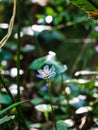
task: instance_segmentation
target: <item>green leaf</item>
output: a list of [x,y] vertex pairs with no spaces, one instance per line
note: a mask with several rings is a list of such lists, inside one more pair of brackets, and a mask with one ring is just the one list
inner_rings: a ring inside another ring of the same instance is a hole
[[63,121],[61,120],[57,122],[57,126],[58,130],[68,130],[68,125]]
[[70,0],[71,2],[80,8],[86,11],[98,11],[98,1],[96,0]]
[[70,0],[73,4],[77,6],[86,12],[87,12],[90,18],[98,19],[98,0]]
[[0,111],[0,115],[4,114],[4,113],[12,108],[24,103],[30,101],[28,100],[24,101],[15,103],[4,109]]
[[50,15],[55,16],[56,14],[57,13],[53,10],[54,9],[50,7],[46,7],[46,11],[45,11],[47,15]]
[[[74,124],[73,120],[71,119],[68,119],[64,120],[60,120],[56,122],[57,126],[57,129],[60,130],[68,130],[68,127],[72,127]],[[53,130],[54,130],[54,129],[53,128]]]
[[43,64],[46,60],[46,57],[41,57],[43,58],[40,58],[36,60],[33,60],[35,61],[31,63],[29,67],[31,69],[35,69],[36,70],[40,69],[43,65]]
[[29,69],[35,69],[36,70],[40,69],[44,66],[47,65],[51,66],[54,65],[55,69],[55,70],[57,74],[65,72],[67,69],[66,65],[62,65],[57,59],[54,52],[52,52],[50,53],[46,56],[39,58],[32,62],[29,67],[31,68]]
[[15,118],[15,116],[14,115],[10,116],[7,115],[5,116],[4,117],[0,119],[0,125],[11,120]]
[[0,104],[7,104],[11,103],[11,99],[8,95],[2,94],[0,94]]
[[53,22],[56,26],[57,25],[62,22],[63,18],[61,15],[59,15],[55,17]]

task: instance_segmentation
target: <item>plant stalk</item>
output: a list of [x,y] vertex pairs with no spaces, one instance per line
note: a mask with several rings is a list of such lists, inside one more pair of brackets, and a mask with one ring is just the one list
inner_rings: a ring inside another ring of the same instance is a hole
[[17,15],[18,29],[17,31],[18,35],[17,46],[17,59],[16,63],[17,69],[17,87],[18,91],[17,96],[19,102],[20,100],[20,72],[19,74],[20,68],[20,45],[21,41],[20,30],[20,26],[21,14],[20,16],[21,8],[21,4],[20,0],[17,0]]
[[51,92],[51,87],[49,79],[47,81],[48,85],[48,89],[50,98],[50,103],[52,111],[53,117],[55,128],[55,130],[57,130],[57,128],[55,116],[53,105]]
[[[21,4],[20,0],[17,0],[17,18],[18,28],[17,32],[18,36],[17,45],[17,58],[16,62],[17,70],[17,76],[16,80],[17,84],[17,98],[19,102],[20,100],[20,72],[19,74],[20,70],[20,45],[21,41],[20,34],[20,23],[21,17],[20,19],[21,15],[20,13],[21,11]],[[18,123],[18,129],[21,130],[21,122],[19,118]]]

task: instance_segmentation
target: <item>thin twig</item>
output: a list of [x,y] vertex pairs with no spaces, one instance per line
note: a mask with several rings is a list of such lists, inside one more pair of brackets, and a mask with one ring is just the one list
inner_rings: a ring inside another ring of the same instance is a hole
[[12,17],[11,17],[9,25],[8,32],[3,38],[0,42],[0,48],[2,48],[6,43],[12,32],[13,27],[15,18],[16,11],[16,7],[17,3],[16,5],[16,0],[14,0],[14,4]]

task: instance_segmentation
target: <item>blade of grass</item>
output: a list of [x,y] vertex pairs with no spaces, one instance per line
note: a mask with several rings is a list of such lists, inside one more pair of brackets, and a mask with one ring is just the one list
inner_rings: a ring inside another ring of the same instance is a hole
[[[8,85],[7,87],[1,75],[0,76],[0,82],[1,82],[3,86],[6,90],[8,94],[12,100],[13,103],[17,103],[16,102],[8,87]],[[16,111],[17,109],[18,116],[22,121],[24,125],[25,130],[28,130],[28,128],[22,113],[19,106],[16,106]]]
[[28,100],[25,101],[17,102],[11,105],[4,109],[0,111],[0,115],[4,114],[4,113],[12,108],[24,103],[30,101]]

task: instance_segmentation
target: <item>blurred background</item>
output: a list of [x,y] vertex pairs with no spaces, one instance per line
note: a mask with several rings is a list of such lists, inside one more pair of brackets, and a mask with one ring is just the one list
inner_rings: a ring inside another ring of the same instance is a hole
[[[20,84],[21,100],[29,99],[32,100],[32,104],[26,103],[22,107],[23,112],[26,119],[30,124],[39,122],[41,123],[45,123],[45,119],[43,115],[39,112],[35,112],[34,106],[43,103],[48,103],[49,97],[47,90],[47,85],[45,80],[41,80],[36,77],[37,70],[41,68],[46,64],[52,65],[52,64],[56,67],[56,71],[57,75],[52,81],[53,103],[59,106],[56,111],[56,119],[70,119],[74,124],[68,123],[70,129],[72,128],[91,129],[96,126],[94,119],[98,117],[98,105],[93,101],[98,102],[98,75],[98,21],[93,20],[88,18],[87,14],[82,10],[75,6],[71,4],[69,0],[20,0],[20,6],[19,11],[21,44],[20,45]],[[17,98],[17,82],[16,84],[17,76],[17,70],[16,63],[17,65],[17,60],[18,26],[19,22],[17,19],[17,12],[16,15],[13,31],[10,37],[5,46],[0,49],[0,73],[3,75],[4,79],[12,94]],[[4,0],[0,0],[0,40],[4,37],[7,32],[8,27],[10,19],[12,15],[13,1]],[[9,97],[6,92],[1,83],[0,82],[1,95],[0,100],[1,108],[3,108],[11,103]],[[82,107],[89,111],[83,111],[77,114],[76,110]],[[85,122],[82,127],[81,121],[86,117]],[[65,99],[69,101],[69,105],[67,108],[66,104]],[[94,110],[89,112],[90,109],[84,107],[88,106]],[[47,56],[51,55],[50,59],[51,60],[47,61]],[[52,127],[49,124],[45,126]],[[51,114],[50,119],[51,121]],[[4,128],[4,126],[1,127]]]

